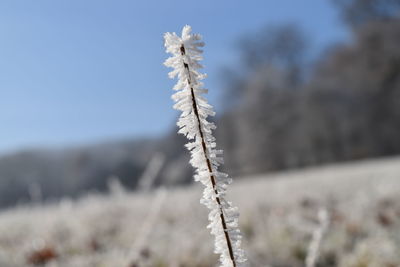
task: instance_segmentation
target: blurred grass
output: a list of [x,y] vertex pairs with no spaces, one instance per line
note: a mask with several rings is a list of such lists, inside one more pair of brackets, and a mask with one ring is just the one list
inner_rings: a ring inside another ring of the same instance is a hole
[[[228,197],[237,203],[241,212],[241,228],[244,234],[244,245],[252,266],[302,267],[312,232],[317,226],[317,212],[320,207],[325,207],[329,210],[332,220],[327,234],[323,242],[318,266],[361,267],[386,267],[400,266],[400,181],[398,177],[400,170],[400,158],[360,162],[251,177],[234,182]],[[199,204],[201,186],[195,186],[169,189],[154,222],[147,221],[158,191],[147,193],[128,193],[121,191],[108,196],[90,195],[76,201],[63,200],[59,203],[42,206],[23,206],[0,213],[0,266],[27,266],[31,256],[46,249],[54,250],[55,255],[41,263],[45,266],[183,266],[203,267],[214,266],[218,259],[213,253],[211,238],[206,228],[208,211]],[[132,247],[146,223],[151,229],[145,241],[138,249]],[[132,249],[137,250],[139,256],[133,263],[129,255]]]

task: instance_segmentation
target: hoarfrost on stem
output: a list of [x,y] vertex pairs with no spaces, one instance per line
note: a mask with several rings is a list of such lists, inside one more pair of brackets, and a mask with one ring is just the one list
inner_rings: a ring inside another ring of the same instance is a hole
[[312,240],[308,248],[308,251],[306,259],[306,267],[315,267],[318,259],[321,247],[322,240],[328,228],[329,224],[329,215],[327,210],[325,209],[321,209],[318,213],[319,226],[315,230],[312,235]]
[[172,99],[176,102],[174,108],[182,112],[178,121],[179,133],[183,134],[190,140],[186,147],[191,153],[190,163],[196,169],[195,180],[203,184],[205,188],[200,202],[210,209],[208,227],[215,238],[215,253],[220,254],[221,267],[231,267],[244,266],[246,258],[241,247],[241,235],[238,225],[239,214],[237,208],[232,206],[231,202],[225,200],[226,189],[232,180],[227,174],[218,171],[219,166],[223,163],[222,150],[218,150],[212,132],[216,127],[214,123],[207,120],[209,116],[215,116],[213,108],[207,101],[204,96],[207,92],[202,81],[207,76],[199,71],[203,66],[199,63],[203,58],[201,48],[205,45],[200,34],[191,34],[191,27],[187,25],[183,28],[181,38],[175,33],[164,33],[166,51],[173,55],[164,62],[165,66],[174,68],[169,74],[170,78],[178,77],[178,81],[173,88],[177,92],[173,94]]

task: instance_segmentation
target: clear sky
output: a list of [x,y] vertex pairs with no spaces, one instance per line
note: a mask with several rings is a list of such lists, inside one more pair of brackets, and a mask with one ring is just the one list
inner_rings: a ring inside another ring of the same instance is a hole
[[0,153],[32,146],[66,146],[74,144],[94,143],[112,139],[161,135],[172,128],[178,113],[172,109],[171,88],[174,82],[167,78],[168,70],[161,64],[167,56],[163,49],[162,34],[167,31],[180,31],[183,25],[188,24],[205,37],[205,71],[209,76],[205,82],[210,91],[210,103],[219,106],[218,94],[221,90],[219,71],[222,66],[236,64],[236,40],[247,32],[255,32],[266,25],[286,23],[295,23],[304,29],[315,51],[319,50],[333,42],[346,38],[346,31],[330,1],[312,0],[297,1],[293,0],[270,1],[266,0],[211,0],[193,1],[170,0],[166,1],[144,0],[4,0],[0,2]]

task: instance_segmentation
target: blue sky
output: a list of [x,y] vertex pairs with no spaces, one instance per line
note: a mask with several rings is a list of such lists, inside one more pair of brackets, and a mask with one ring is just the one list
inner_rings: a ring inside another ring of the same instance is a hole
[[255,32],[264,26],[285,23],[294,23],[303,28],[314,51],[320,51],[329,44],[346,38],[346,31],[330,1],[310,0],[301,1],[287,0],[274,1],[260,0],[239,1],[235,0],[172,1],[106,0],[5,0],[0,2],[0,153],[28,147],[47,146],[64,146],[105,141],[113,139],[161,135],[172,128],[178,113],[172,109],[171,88],[174,82],[167,78],[168,70],[161,64],[167,56],[163,49],[162,34],[167,31],[178,31],[187,23],[204,36],[206,43],[204,65],[209,77],[205,82],[210,91],[209,99],[217,108],[220,104],[218,96],[221,91],[220,69],[224,66],[238,64],[235,43],[244,33]]

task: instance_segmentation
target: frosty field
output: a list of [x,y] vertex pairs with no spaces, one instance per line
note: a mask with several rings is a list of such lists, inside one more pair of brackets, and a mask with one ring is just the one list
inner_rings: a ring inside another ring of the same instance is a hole
[[[236,179],[228,191],[228,198],[238,206],[241,213],[240,226],[244,236],[243,246],[247,253],[251,266],[292,267],[303,266],[312,233],[317,226],[317,213],[320,208],[327,208],[331,219],[327,234],[323,240],[318,266],[363,267],[395,267],[400,265],[400,158],[342,164]],[[217,261],[217,256],[212,253],[213,239],[207,228],[207,209],[199,203],[202,190],[200,184],[187,187],[162,189],[148,193],[133,193],[124,191],[115,187],[110,195],[105,196],[93,194],[76,201],[64,200],[56,204],[24,206],[0,212],[0,267],[39,266],[105,266],[109,267],[164,266],[200,267],[213,266]]]

